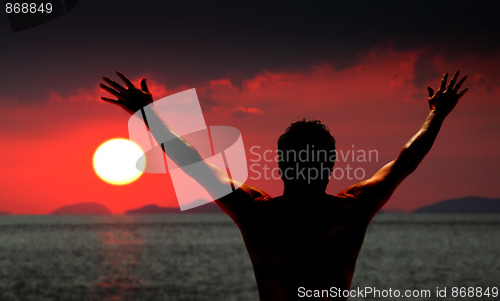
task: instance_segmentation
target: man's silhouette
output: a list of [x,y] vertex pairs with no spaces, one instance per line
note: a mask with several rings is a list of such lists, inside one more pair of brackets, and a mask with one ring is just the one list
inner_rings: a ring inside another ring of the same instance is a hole
[[[459,73],[456,72],[447,87],[447,73],[443,76],[439,89],[435,92],[428,87],[430,112],[420,130],[405,144],[398,157],[384,166],[370,178],[347,188],[335,196],[325,192],[334,164],[334,156],[329,156],[335,148],[335,140],[325,126],[318,121],[301,120],[292,124],[278,140],[279,164],[284,184],[283,196],[273,197],[258,189],[243,183],[236,191],[217,200],[217,204],[229,215],[239,228],[251,259],[261,301],[289,300],[302,299],[298,295],[299,286],[309,290],[327,290],[333,287],[346,290],[350,288],[356,262],[368,225],[378,210],[382,208],[400,183],[413,172],[431,148],[444,120],[467,90],[459,91],[466,78],[465,76],[457,83]],[[202,160],[196,149],[176,133],[158,117],[147,119],[148,127],[162,130],[152,131],[159,144],[171,139],[164,152],[179,166],[185,166]],[[103,78],[108,85],[100,84],[101,88],[115,96],[117,100],[103,97],[104,101],[119,105],[132,114],[154,101],[144,78],[141,83],[141,89],[136,88],[121,72],[117,73],[127,86],[122,86],[108,78]],[[189,174],[211,193],[232,181],[214,165],[206,163],[204,174]],[[308,159],[296,155],[300,152],[308,151]],[[330,296],[325,296],[316,300],[331,300]],[[303,176],[315,174],[315,178]]]

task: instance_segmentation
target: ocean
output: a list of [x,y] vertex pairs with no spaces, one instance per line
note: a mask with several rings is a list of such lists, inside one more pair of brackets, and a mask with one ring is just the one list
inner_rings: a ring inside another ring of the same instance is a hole
[[[220,214],[172,214],[166,215],[57,216],[0,216],[0,301],[87,300],[104,301],[135,300],[141,301],[210,300],[257,301],[258,297],[250,261],[238,230],[229,218]],[[493,296],[453,298],[452,294],[459,293],[461,287],[492,292],[500,286],[500,215],[379,214],[369,227],[356,269],[351,289],[364,293],[349,300],[496,300]],[[412,298],[394,298],[395,290],[403,293],[410,290]],[[436,287],[446,290],[446,297],[437,295]],[[379,294],[366,295],[366,287],[370,287]],[[430,290],[430,297],[423,293]],[[393,298],[388,295],[391,290]]]

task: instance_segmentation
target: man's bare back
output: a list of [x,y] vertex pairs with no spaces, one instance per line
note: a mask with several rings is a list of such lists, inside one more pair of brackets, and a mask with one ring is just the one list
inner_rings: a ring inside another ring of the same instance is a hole
[[[444,75],[438,91],[428,88],[430,112],[419,131],[408,141],[395,159],[384,166],[370,178],[347,188],[337,195],[332,196],[325,193],[334,162],[293,162],[279,161],[285,188],[282,196],[274,198],[255,188],[231,179],[217,167],[204,161],[195,148],[172,130],[154,111],[147,124],[159,144],[169,141],[163,151],[179,166],[188,166],[195,162],[205,162],[202,174],[186,172],[197,181],[212,195],[229,185],[240,188],[215,201],[236,223],[242,235],[252,263],[261,301],[299,300],[299,288],[310,290],[327,290],[331,288],[349,289],[353,278],[356,261],[362,245],[367,227],[373,217],[384,205],[401,182],[414,171],[431,148],[444,121],[467,90],[459,91],[466,77],[457,82],[458,76],[457,71],[447,86],[448,74]],[[335,149],[335,141],[326,127],[318,121],[300,121],[291,125],[278,141],[278,149],[298,151],[310,144],[321,145],[325,149]],[[103,79],[109,86],[101,84],[101,88],[113,95],[118,99],[102,98],[103,100],[120,106],[131,114],[154,102],[144,79],[141,83],[141,89],[136,88],[124,75],[118,72],[118,76],[125,82],[127,89],[108,78]],[[289,177],[287,171],[304,167],[318,170],[325,176],[318,180]],[[316,300],[332,300],[329,296]]]
[[[353,199],[343,196],[325,195],[316,199],[305,198],[298,200],[290,200],[283,196],[272,198],[264,194],[252,200],[253,204],[245,209],[246,215],[233,217],[241,232],[253,266],[261,300],[293,300],[298,299],[298,289],[302,287],[309,290],[326,289],[334,288],[349,289],[357,257],[362,245],[369,219],[369,215],[363,213],[359,207],[354,204]],[[249,186],[245,189],[254,189]]]

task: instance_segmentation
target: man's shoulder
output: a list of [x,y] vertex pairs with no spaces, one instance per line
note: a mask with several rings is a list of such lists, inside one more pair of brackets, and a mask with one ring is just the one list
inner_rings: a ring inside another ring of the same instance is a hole
[[352,199],[346,196],[342,195],[334,195],[326,194],[322,197],[318,198],[311,198],[307,196],[302,196],[299,203],[297,200],[292,200],[288,199],[283,195],[273,197],[257,188],[249,186],[245,188],[247,196],[249,195],[254,204],[258,204],[271,207],[274,205],[278,206],[282,205],[285,206],[293,204],[301,204],[308,207],[315,207],[316,204],[318,208],[334,207],[338,208],[349,207],[352,202]]
[[333,195],[327,195],[326,200],[327,204],[333,205],[335,207],[339,209],[345,209],[343,210],[351,209],[355,203],[355,197],[352,195],[340,193],[339,194]]
[[[249,197],[251,200],[265,202],[270,204],[273,203],[283,203],[287,202],[287,198],[283,195],[273,197],[260,189],[246,184],[244,184],[237,190],[241,190],[245,196]],[[304,201],[318,201],[322,203],[336,203],[334,204],[349,202],[353,199],[350,195],[340,194],[335,195],[327,194],[323,194],[325,195],[318,200],[309,200],[307,196],[304,196]]]
[[233,192],[215,201],[225,212],[229,214],[233,214],[237,211],[245,211],[249,209],[256,204],[267,202],[273,198],[268,194],[262,190],[247,184],[243,183],[235,186],[238,187]]
[[250,185],[246,184],[242,184],[236,191],[236,192],[240,191],[239,196],[248,198],[249,200],[259,202],[266,202],[272,199],[273,199],[269,194],[260,189]]

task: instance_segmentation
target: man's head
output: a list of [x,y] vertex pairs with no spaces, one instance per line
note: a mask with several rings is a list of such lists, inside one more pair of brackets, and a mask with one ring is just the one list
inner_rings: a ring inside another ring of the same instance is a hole
[[282,179],[286,187],[290,185],[298,188],[325,189],[332,171],[336,157],[335,144],[335,140],[326,126],[318,120],[307,120],[303,119],[296,122],[292,123],[280,137],[278,141],[279,166]]

